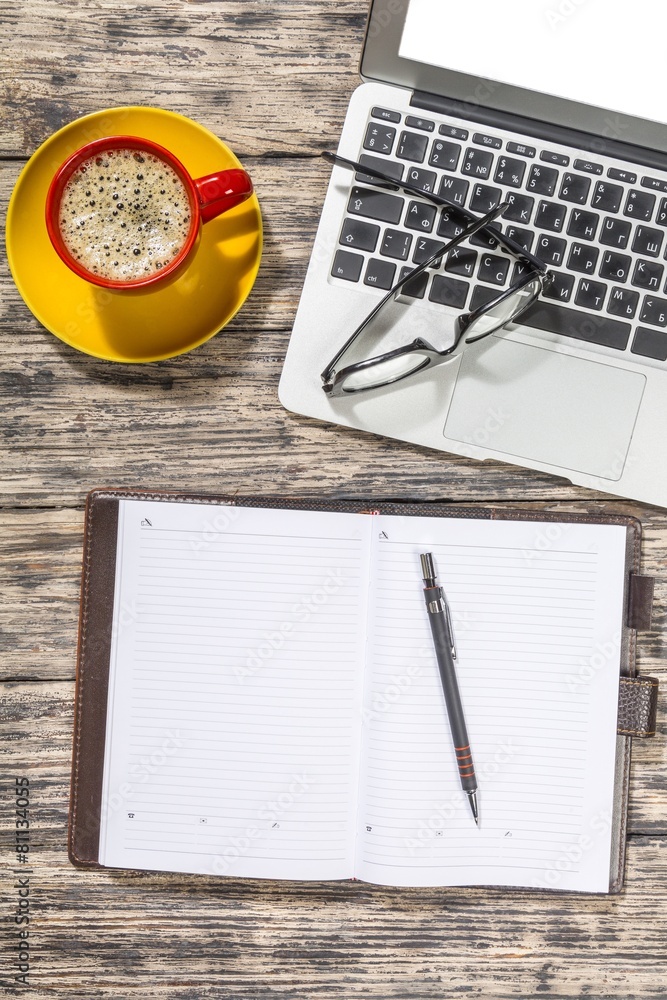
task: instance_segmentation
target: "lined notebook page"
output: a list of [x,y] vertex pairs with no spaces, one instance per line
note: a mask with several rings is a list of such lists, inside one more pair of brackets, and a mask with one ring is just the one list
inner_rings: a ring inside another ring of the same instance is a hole
[[351,877],[353,866],[371,518],[353,515],[122,500],[120,507],[100,853],[100,863],[111,866],[273,878],[314,879]]
[[[591,525],[422,518],[378,517],[375,526],[370,615],[372,620],[366,700],[357,876],[370,881],[398,885],[504,885],[608,892],[626,533],[623,527]],[[452,611],[457,651],[456,668],[479,786],[480,828],[476,828],[460,785],[424,601],[419,554],[431,550]]]

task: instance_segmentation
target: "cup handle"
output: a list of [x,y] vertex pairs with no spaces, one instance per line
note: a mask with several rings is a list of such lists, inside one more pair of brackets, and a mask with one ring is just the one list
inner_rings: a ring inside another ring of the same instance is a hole
[[248,174],[240,169],[229,169],[193,180],[199,197],[201,221],[205,223],[213,219],[244,201],[253,194],[253,184]]

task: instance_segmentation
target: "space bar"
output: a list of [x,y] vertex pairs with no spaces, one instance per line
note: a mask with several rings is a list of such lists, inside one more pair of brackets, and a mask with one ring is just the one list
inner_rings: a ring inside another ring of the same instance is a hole
[[632,326],[602,315],[598,316],[555,305],[540,299],[517,320],[518,324],[588,342],[622,350],[627,347]]

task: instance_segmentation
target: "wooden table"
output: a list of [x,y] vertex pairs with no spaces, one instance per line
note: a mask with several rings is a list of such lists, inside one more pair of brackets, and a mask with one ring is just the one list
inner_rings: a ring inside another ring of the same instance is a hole
[[[28,776],[32,792],[30,995],[45,997],[303,998],[368,996],[385,998],[522,997],[664,998],[667,994],[667,820],[664,809],[667,772],[663,736],[634,744],[626,891],[617,898],[579,898],[474,890],[397,891],[358,884],[283,884],[135,873],[77,871],[68,862],[65,848],[84,496],[92,487],[115,486],[197,491],[412,499],[632,513],[645,523],[644,571],[657,576],[655,632],[639,635],[639,668],[667,682],[662,660],[666,597],[667,513],[611,498],[535,472],[445,455],[300,418],[283,411],[277,397],[278,381],[329,171],[317,154],[335,145],[356,76],[367,5],[361,0],[161,0],[142,4],[83,0],[17,0],[0,8],[4,97],[0,121],[0,181],[5,205],[24,161],[52,131],[83,114],[111,105],[144,103],[188,114],[230,143],[254,178],[266,224],[265,258],[252,297],[228,329],[188,356],[145,366],[115,365],[77,353],[43,330],[24,305],[3,262],[1,334],[3,621],[3,754],[2,823],[13,846],[13,778]],[[13,920],[16,904],[13,853],[6,851],[2,916]],[[2,935],[11,957],[3,969],[10,996],[16,967],[16,926],[3,921]]]

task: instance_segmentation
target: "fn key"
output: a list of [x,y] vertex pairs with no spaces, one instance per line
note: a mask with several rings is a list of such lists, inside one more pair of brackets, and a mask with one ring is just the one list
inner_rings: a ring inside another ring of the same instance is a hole
[[349,281],[356,282],[359,280],[364,262],[364,257],[358,254],[354,254],[343,250],[338,250],[335,255],[331,275],[335,277]]

